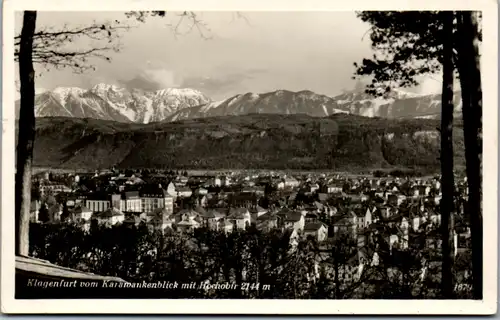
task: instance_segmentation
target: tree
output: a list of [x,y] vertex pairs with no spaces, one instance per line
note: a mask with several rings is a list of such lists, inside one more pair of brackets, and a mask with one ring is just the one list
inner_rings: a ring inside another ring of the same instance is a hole
[[[359,14],[360,18],[371,25],[371,33],[372,47],[380,54],[372,59],[363,59],[363,64],[357,68],[357,75],[372,75],[372,82],[366,92],[377,95],[385,95],[397,86],[408,87],[418,84],[417,76],[437,73],[440,69],[439,58],[442,54],[443,46],[436,37],[443,28],[443,20],[437,18],[438,12],[364,12]],[[453,13],[456,18],[453,28],[454,63],[458,71],[461,89],[467,179],[469,194],[467,204],[467,210],[470,221],[472,244],[474,295],[476,299],[482,299],[482,275],[483,249],[481,192],[482,133],[482,91],[481,87],[479,43],[482,39],[480,22],[481,16],[480,12],[461,11]]]
[[480,12],[464,11],[457,13],[458,68],[462,92],[462,107],[464,127],[464,136],[467,180],[469,192],[468,196],[467,209],[470,220],[471,231],[474,299],[482,299],[483,276],[482,272],[483,266],[483,234],[481,196],[482,192],[481,172],[482,156],[482,94],[480,64],[479,43],[481,36],[479,23],[480,17]]
[[442,12],[443,30],[443,52],[442,56],[443,74],[442,94],[441,135],[441,157],[442,187],[441,212],[442,220],[441,224],[442,248],[442,284],[443,296],[448,298],[453,296],[452,265],[454,255],[453,251],[454,245],[453,207],[454,201],[453,144],[453,113],[454,109],[453,100],[454,71],[453,56],[453,23],[454,17],[453,12]]
[[[65,26],[58,30],[44,29],[36,31],[37,11],[24,11],[22,33],[15,37],[15,59],[19,64],[19,72],[21,101],[20,105],[15,187],[16,246],[15,255],[29,255],[29,222],[31,198],[31,182],[33,151],[35,136],[35,74],[34,63],[43,65],[47,68],[53,67],[58,68],[69,67],[76,71],[81,72],[92,68],[87,59],[94,57],[109,59],[104,53],[110,50],[119,50],[113,43],[117,30],[128,27],[116,25],[112,23],[99,24],[95,23],[85,27],[70,29]],[[103,46],[80,50],[68,49],[67,44],[82,36],[95,40],[107,40],[108,44]]]
[[449,223],[453,205],[454,176],[453,171],[453,87],[454,75],[453,52],[453,12],[362,12],[358,14],[361,19],[371,25],[370,36],[375,53],[372,60],[364,59],[361,67],[355,63],[357,76],[372,76],[372,82],[367,88],[367,92],[374,95],[389,95],[392,89],[399,87],[410,87],[418,84],[417,76],[436,73],[442,69],[443,75],[442,107],[441,128],[441,152],[440,156],[443,186],[443,194],[441,210],[443,221],[442,235],[443,243],[442,293],[445,298],[451,297],[453,290],[451,268],[453,255],[450,251],[453,243],[453,226]]
[[[32,57],[32,62],[46,69],[56,68],[55,69],[69,68],[75,72],[80,73],[86,71],[95,69],[92,60],[96,58],[111,61],[108,52],[118,52],[121,47],[117,41],[120,36],[120,31],[130,30],[130,26],[119,21],[115,20],[102,23],[95,22],[84,26],[72,27],[64,26],[56,28],[41,27],[33,34]],[[15,45],[15,61],[19,61],[21,37],[21,35],[14,37]],[[79,39],[92,40],[92,45],[85,46],[78,42],[78,48],[67,45],[73,43],[77,43]]]
[[35,136],[35,117],[34,113],[35,95],[35,85],[34,81],[35,75],[33,64],[33,44],[36,25],[37,11],[25,11],[23,18],[23,25],[20,38],[19,59],[19,72],[21,84],[20,90],[22,96],[20,109],[17,154],[16,172],[15,181],[15,198],[16,242],[15,251],[16,255],[28,256],[29,252],[29,223],[31,199],[31,176],[33,152],[33,148]]

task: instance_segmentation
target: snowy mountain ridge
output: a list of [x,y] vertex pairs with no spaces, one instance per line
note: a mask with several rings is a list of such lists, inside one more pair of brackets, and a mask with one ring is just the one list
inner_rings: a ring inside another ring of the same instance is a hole
[[[146,123],[162,121],[170,122],[198,118],[241,115],[257,113],[278,114],[305,114],[315,117],[324,117],[339,113],[345,113],[368,117],[399,118],[440,118],[441,96],[437,94],[417,94],[396,89],[386,97],[373,97],[360,90],[348,91],[333,97],[315,93],[309,90],[298,91],[278,90],[271,92],[238,94],[227,99],[219,101],[213,101],[198,90],[187,88],[169,88],[153,91],[147,91],[139,89],[128,89],[111,84],[99,83],[88,90],[76,87],[60,87],[37,94],[35,100],[35,116],[40,117],[52,117],[57,116],[111,120],[123,122]],[[458,114],[461,110],[460,95],[458,91],[455,95],[455,110]],[[19,110],[19,100],[15,105]]]
[[[164,120],[169,115],[181,109],[207,103],[212,101],[199,91],[188,88],[170,88],[153,91],[148,91],[137,89],[128,89],[104,83],[100,83],[88,90],[76,87],[60,87],[37,94],[35,98],[35,116],[40,117],[62,116],[69,117],[84,117],[125,122],[147,123]],[[19,105],[19,100],[16,105],[18,113]]]

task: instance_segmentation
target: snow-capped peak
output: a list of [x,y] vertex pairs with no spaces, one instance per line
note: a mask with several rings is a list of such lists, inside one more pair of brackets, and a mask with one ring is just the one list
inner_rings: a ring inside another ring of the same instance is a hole
[[415,98],[424,96],[424,94],[417,93],[406,91],[402,89],[398,88],[392,89],[392,90],[396,99],[400,99]]
[[99,83],[99,84],[94,85],[91,90],[92,91],[96,92],[109,91],[109,90],[116,91],[123,90],[123,89],[115,85],[107,84],[103,83]]
[[160,96],[168,95],[171,96],[193,97],[197,97],[204,96],[201,92],[190,88],[164,88],[166,89],[161,89],[156,91],[156,94]]
[[163,120],[171,114],[182,109],[202,105],[212,101],[199,91],[188,88],[169,88],[153,91],[138,89],[129,89],[112,84],[98,83],[88,90],[76,87],[59,87],[48,92],[46,96],[40,96],[37,103],[36,116],[59,116],[90,117],[100,119],[146,123]]
[[65,104],[69,96],[78,97],[82,96],[82,95],[87,91],[83,89],[78,87],[58,87],[51,91],[53,93],[60,104],[63,105]]
[[78,87],[58,87],[51,91],[55,94],[59,95],[66,96],[70,94],[79,95],[83,94],[86,90],[83,89]]

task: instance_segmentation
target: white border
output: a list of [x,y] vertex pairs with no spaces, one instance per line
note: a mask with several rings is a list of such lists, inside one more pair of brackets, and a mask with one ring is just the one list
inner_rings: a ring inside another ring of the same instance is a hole
[[[11,313],[96,313],[109,314],[113,313],[128,314],[203,314],[207,313],[230,314],[492,314],[496,312],[497,300],[497,149],[497,110],[498,106],[497,95],[497,38],[497,2],[493,0],[449,0],[445,1],[425,0],[381,0],[377,1],[367,0],[336,1],[326,0],[245,0],[177,0],[173,1],[151,0],[88,0],[79,2],[63,0],[6,0],[3,7],[3,81],[2,190],[1,302],[2,312]],[[98,11],[153,10],[165,9],[172,11],[319,11],[388,10],[483,10],[483,95],[484,101],[483,132],[484,157],[483,168],[485,174],[483,178],[484,218],[484,301],[458,300],[333,300],[183,300],[14,300],[14,148],[14,82],[13,41],[14,11],[26,10],[87,11],[94,9]]]

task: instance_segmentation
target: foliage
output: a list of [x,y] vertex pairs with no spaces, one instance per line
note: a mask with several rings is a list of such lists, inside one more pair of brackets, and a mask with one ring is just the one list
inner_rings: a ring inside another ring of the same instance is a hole
[[371,44],[374,54],[372,59],[363,59],[361,66],[355,63],[356,71],[356,76],[372,76],[372,82],[367,88],[367,92],[374,95],[385,95],[395,88],[400,87],[412,87],[418,85],[417,76],[437,73],[440,69],[440,58],[442,47],[441,33],[442,25],[439,18],[440,12],[432,11],[364,11],[357,13],[358,18],[370,25],[370,36]]
[[[421,242],[416,241],[414,246],[402,251],[393,250],[393,255],[382,254],[388,250],[387,245],[375,234],[371,243],[366,245],[366,252],[371,252],[376,248],[380,255],[380,265],[372,265],[367,259],[363,265],[363,272],[359,272],[358,251],[359,247],[356,240],[341,233],[325,243],[318,243],[312,238],[302,238],[294,245],[289,231],[273,230],[264,233],[251,226],[246,231],[239,230],[229,233],[200,228],[191,233],[184,234],[166,230],[165,234],[152,231],[144,223],[138,226],[118,225],[110,228],[92,225],[90,232],[84,232],[78,224],[32,224],[30,230],[30,254],[35,257],[48,260],[59,265],[102,275],[117,276],[131,282],[146,282],[168,281],[188,284],[193,282],[198,285],[191,289],[149,291],[148,297],[163,298],[249,298],[272,299],[347,299],[360,298],[389,299],[409,297],[416,298],[436,298],[439,269],[431,263],[425,283],[420,279],[423,258],[430,261],[435,253],[421,248]],[[220,290],[199,288],[199,283],[216,284],[230,283],[237,284],[240,289]],[[456,264],[457,275],[463,277],[464,270],[471,270],[466,262],[471,260],[465,256],[456,259],[465,262]]]
[[[443,21],[442,16],[446,11],[363,11],[357,13],[358,18],[370,26],[368,31],[374,53],[373,58],[363,59],[362,64],[354,63],[356,69],[354,79],[361,79],[367,76],[371,78],[371,82],[366,89],[367,93],[377,96],[385,96],[392,90],[399,87],[413,87],[419,84],[419,80],[423,75],[430,76],[440,73],[441,67],[441,58],[443,47]],[[460,37],[455,24],[453,29],[454,37],[454,47],[457,48]],[[479,36],[481,41],[481,31],[480,29]]]

